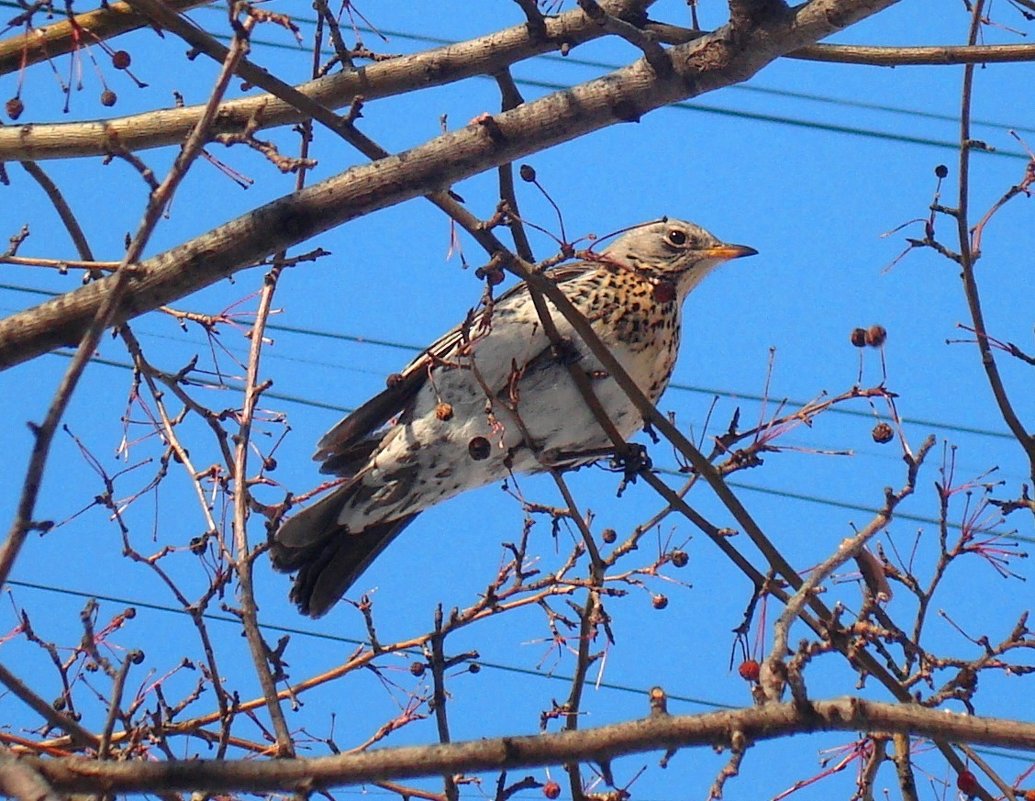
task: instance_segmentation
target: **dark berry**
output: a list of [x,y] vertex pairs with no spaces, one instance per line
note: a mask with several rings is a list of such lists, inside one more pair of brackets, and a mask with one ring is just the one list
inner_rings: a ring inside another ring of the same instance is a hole
[[945,165],[938,165],[935,169],[935,175],[940,179],[944,179],[948,174],[948,167]]
[[865,329],[856,327],[851,333],[850,338],[852,345],[858,348],[864,347],[866,343],[866,335],[867,333]]
[[116,93],[109,89],[105,89],[101,94],[100,101],[104,106],[109,107],[114,106],[117,100],[117,96]]
[[542,790],[545,797],[551,801],[553,801],[559,797],[561,792],[560,785],[556,782],[551,780],[544,783]]
[[885,342],[887,338],[887,332],[885,328],[878,324],[874,324],[866,331],[865,340],[866,344],[872,347],[881,347]]
[[8,100],[5,106],[7,114],[11,120],[16,120],[20,117],[24,110],[24,102],[17,96]]
[[670,558],[673,565],[678,568],[684,568],[688,563],[689,559],[688,554],[684,551],[678,549],[671,551]]
[[885,444],[893,439],[894,432],[891,426],[885,422],[881,422],[876,424],[872,430],[871,435],[874,441],[880,444]]
[[676,289],[674,284],[669,281],[662,280],[653,286],[653,297],[656,302],[661,303],[666,303],[675,300],[676,296]]
[[478,436],[471,439],[468,446],[470,457],[475,460],[483,460],[489,457],[491,450],[491,446],[489,442],[485,437]]
[[601,533],[601,537],[604,542],[609,544],[614,543],[617,539],[617,532],[612,528],[605,528]]
[[957,781],[957,786],[959,790],[969,796],[975,795],[979,787],[976,777],[970,770],[963,770],[958,774]]
[[126,50],[117,50],[112,55],[112,64],[115,69],[124,70],[130,66],[131,62],[131,56]]
[[536,180],[536,172],[534,168],[526,163],[519,166],[519,174],[522,180],[526,182],[532,182]]

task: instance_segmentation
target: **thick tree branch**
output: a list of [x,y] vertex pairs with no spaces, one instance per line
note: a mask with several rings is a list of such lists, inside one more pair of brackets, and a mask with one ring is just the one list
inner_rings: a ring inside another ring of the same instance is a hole
[[904,47],[824,44],[810,46],[788,54],[788,58],[812,61],[889,67],[902,66],[931,66],[963,64],[1015,63],[1035,61],[1035,44],[1011,44],[956,46],[910,46]]
[[4,795],[17,801],[60,801],[60,797],[49,786],[31,767],[21,762],[6,748],[0,746],[0,794]]
[[[471,40],[396,58],[303,83],[297,89],[327,108],[341,108],[361,96],[367,101],[454,82],[479,75],[490,75],[524,59],[605,36],[609,34],[579,9],[546,20],[546,37],[536,36],[523,24]],[[73,123],[0,127],[0,160],[48,159],[107,154],[113,141],[129,151],[179,144],[196,123],[204,107],[198,105],[154,111],[115,119]],[[307,116],[295,106],[269,94],[261,94],[224,103],[211,134],[239,132],[249,120],[258,119],[259,130],[297,123]],[[653,0],[611,0],[603,5],[614,16],[621,19],[649,4]],[[253,70],[264,71],[261,67],[246,61]]]
[[[373,64],[356,71],[337,74],[300,84],[296,89],[327,108],[343,108],[360,95],[367,101],[498,72],[521,60],[557,50],[564,42],[570,47],[611,33],[575,11],[551,19],[547,39],[536,38],[524,25],[465,42]],[[104,120],[0,127],[0,160],[46,159],[106,155],[115,141],[128,151],[174,145],[181,141],[200,116],[204,106],[194,105]],[[814,44],[784,54],[784,58],[875,66],[890,66],[1008,63],[1035,61],[1035,44],[895,47]],[[257,131],[297,123],[306,117],[296,106],[267,93],[224,102],[212,135],[240,132],[249,120],[257,120]],[[684,44],[709,34],[661,23],[650,23],[643,29],[669,44]]]
[[316,758],[252,761],[196,760],[161,762],[102,762],[80,758],[42,759],[28,756],[21,758],[58,792],[100,792],[121,793],[163,790],[250,791],[305,790],[418,777],[553,765],[572,760],[602,763],[622,755],[695,746],[730,745],[731,732],[739,732],[748,743],[810,732],[829,731],[912,733],[920,736],[1035,751],[1035,724],[963,715],[904,704],[890,704],[849,698],[815,702],[807,710],[788,703],[692,716],[657,715],[611,726],[552,734],[477,740],[450,744],[394,748]]
[[[760,26],[734,46],[722,30],[694,42],[670,49],[674,68],[670,77],[659,77],[643,60],[599,79],[548,96],[435,139],[403,153],[354,168],[314,186],[279,199],[187,243],[141,263],[131,277],[132,288],[116,310],[115,322],[122,322],[223,279],[283,247],[295,244],[357,217],[445,187],[462,178],[621,121],[634,121],[653,109],[748,78],[777,57],[892,4],[895,0],[816,0],[798,9],[792,22]],[[112,278],[106,278],[0,322],[0,370],[77,340],[99,306]]]
[[[876,66],[933,66],[970,63],[974,64],[1026,62],[1035,60],[1035,44],[1025,44],[900,46],[843,45],[836,44],[812,44],[787,53],[784,57],[798,60]],[[643,29],[653,34],[659,42],[670,44],[683,44],[700,38],[708,32],[650,20]]]

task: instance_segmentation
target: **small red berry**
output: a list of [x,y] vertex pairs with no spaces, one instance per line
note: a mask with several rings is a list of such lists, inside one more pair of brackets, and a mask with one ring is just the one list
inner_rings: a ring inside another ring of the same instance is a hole
[[668,604],[668,600],[666,596],[661,594],[652,595],[652,606],[658,610],[662,610],[666,608]]
[[121,70],[127,69],[131,63],[131,56],[126,50],[117,50],[112,55],[112,63],[114,68]]
[[689,559],[688,554],[684,551],[676,549],[671,552],[670,557],[672,564],[677,568],[684,568],[688,563]]
[[979,788],[977,780],[974,774],[968,770],[963,770],[958,774],[957,781],[957,786],[959,790],[969,796],[976,794]]
[[114,106],[117,100],[117,96],[115,92],[109,89],[105,89],[100,96],[100,100],[101,104],[107,107]]
[[441,421],[447,421],[452,419],[454,413],[452,405],[446,402],[442,402],[436,405],[435,412],[436,418]]
[[615,529],[611,528],[605,528],[601,533],[601,537],[604,542],[608,544],[614,543],[617,539],[617,533]]
[[738,669],[739,675],[745,680],[751,682],[758,682],[760,674],[760,665],[758,661],[753,659],[747,659],[742,662]]
[[426,668],[426,663],[422,662],[414,662],[410,664],[409,669],[410,672],[413,676],[418,677],[422,676],[425,672]]
[[866,329],[856,327],[851,333],[850,338],[852,345],[858,348],[864,347],[866,343]]
[[[536,172],[534,168],[526,163],[519,166],[519,174],[522,180],[526,182],[534,182],[536,179]],[[559,786],[558,791],[559,793]]]
[[561,792],[560,786],[557,782],[550,780],[543,785],[542,791],[544,796],[551,801],[553,801],[559,797]]
[[879,347],[883,345],[887,338],[887,332],[885,328],[878,324],[874,324],[865,332],[865,340],[866,344],[872,347]]

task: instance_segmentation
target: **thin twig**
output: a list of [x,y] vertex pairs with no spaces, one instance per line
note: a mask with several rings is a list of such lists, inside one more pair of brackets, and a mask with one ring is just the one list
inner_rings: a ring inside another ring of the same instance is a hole
[[[998,369],[993,350],[988,339],[974,265],[979,254],[974,251],[970,239],[970,228],[968,215],[970,187],[970,155],[973,145],[971,134],[971,113],[975,64],[965,65],[961,94],[958,199],[955,217],[960,248],[959,254],[965,295],[983,368],[1002,418],[1028,457],[1030,477],[1035,481],[1035,436],[1029,434],[1014,409]],[[974,46],[981,28],[984,0],[974,0],[968,44]]]

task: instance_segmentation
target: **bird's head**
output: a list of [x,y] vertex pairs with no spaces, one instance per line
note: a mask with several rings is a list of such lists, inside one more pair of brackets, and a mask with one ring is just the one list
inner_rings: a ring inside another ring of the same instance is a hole
[[674,219],[664,219],[634,227],[601,252],[603,259],[648,275],[653,280],[670,282],[674,287],[677,299],[681,300],[715,267],[728,260],[745,256],[755,255],[757,251],[751,247],[724,243],[706,230],[692,223]]

